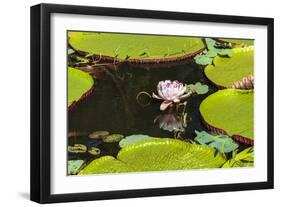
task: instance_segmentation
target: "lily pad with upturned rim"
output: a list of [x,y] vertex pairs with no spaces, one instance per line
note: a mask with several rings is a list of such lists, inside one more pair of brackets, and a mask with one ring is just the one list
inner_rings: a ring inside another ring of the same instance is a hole
[[250,47],[240,48],[236,48],[232,49],[232,57],[223,57],[219,56],[215,57],[213,61],[213,65],[210,65],[206,66],[204,71],[207,78],[215,84],[222,87],[226,88],[230,87],[236,82],[237,82],[250,75],[253,75],[254,71],[254,47],[252,46]]
[[213,148],[196,144],[189,143],[175,139],[165,138],[153,138],[144,140],[135,144],[130,145],[121,149],[116,158],[109,156],[104,156],[93,161],[88,165],[79,173],[80,175],[89,174],[113,173],[132,172],[158,171],[171,170],[205,169],[208,168],[219,168],[225,163],[226,159],[220,152],[216,153]]
[[199,109],[203,119],[206,124],[221,130],[225,132],[228,135],[233,137],[238,136],[244,138],[239,141],[250,140],[252,143],[254,139],[254,126],[253,122],[254,114],[254,90],[224,89],[217,92],[207,97],[201,104]]
[[80,100],[83,95],[87,92],[93,87],[94,81],[92,77],[88,74],[80,70],[70,67],[68,67],[68,106],[69,106],[74,102],[76,102]]
[[79,51],[81,51],[98,56],[102,59],[104,57],[108,57],[112,58],[116,60],[124,61],[125,60],[134,62],[140,60],[154,60],[156,61],[160,59],[164,60],[170,58],[179,58],[186,55],[196,53],[200,51],[205,47],[204,43],[201,38],[197,37],[183,37],[179,36],[157,35],[130,34],[112,33],[88,32],[77,32],[73,31],[68,33],[69,39],[69,44],[74,48]]

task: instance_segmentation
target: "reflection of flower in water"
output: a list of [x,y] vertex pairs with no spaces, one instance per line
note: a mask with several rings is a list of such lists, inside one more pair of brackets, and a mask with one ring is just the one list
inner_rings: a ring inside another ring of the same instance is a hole
[[169,113],[162,114],[156,117],[156,120],[155,118],[154,122],[158,121],[159,125],[159,128],[164,130],[172,132],[175,131],[184,131],[185,126],[184,128],[183,120],[182,120],[180,115],[177,113],[171,112],[167,112]]
[[157,86],[157,89],[158,95],[157,95],[153,93],[152,96],[154,98],[158,99],[163,100],[162,104],[160,106],[160,110],[164,111],[165,110],[174,103],[178,103],[184,98],[188,95],[188,96],[191,94],[185,94],[186,88],[186,87],[184,84],[177,81],[166,80],[164,81],[160,81]]

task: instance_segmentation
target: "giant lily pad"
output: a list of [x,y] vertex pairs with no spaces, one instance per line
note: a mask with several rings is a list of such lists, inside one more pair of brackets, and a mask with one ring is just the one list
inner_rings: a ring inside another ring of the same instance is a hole
[[221,153],[215,153],[215,150],[211,147],[188,143],[179,140],[166,138],[153,138],[144,140],[135,144],[130,145],[121,149],[116,158],[109,156],[104,156],[93,161],[82,170],[79,174],[91,174],[110,173],[133,172],[155,171],[172,170],[202,169],[207,168],[220,168],[226,161],[224,157]]
[[213,61],[213,65],[208,65],[205,69],[205,73],[208,79],[210,80],[217,85],[227,88],[232,86],[235,83],[250,75],[253,75],[254,65],[254,48],[255,47],[251,46],[250,47],[240,48],[236,48],[232,49],[232,57],[223,57],[219,56],[215,57]]
[[242,138],[236,141],[241,141],[252,145],[254,139],[253,128],[254,98],[254,94],[253,90],[224,89],[217,92],[209,96],[201,103],[200,108],[200,112],[206,124],[217,129],[219,129],[224,132],[228,135],[233,137],[233,138],[237,137]]
[[90,32],[68,32],[69,42],[72,47],[79,51],[81,51],[102,57],[109,57],[114,58],[120,60],[136,61],[138,60],[149,59],[153,60],[171,58],[175,58],[195,53],[199,51],[205,47],[203,42],[201,38],[187,37],[170,36],[150,35],[110,33]]
[[233,43],[234,44],[240,46],[250,46],[254,45],[254,40],[248,39],[219,39],[225,42]]
[[68,105],[69,107],[72,103],[77,101],[80,100],[83,95],[93,87],[94,81],[92,77],[88,74],[80,70],[74,68],[68,67]]

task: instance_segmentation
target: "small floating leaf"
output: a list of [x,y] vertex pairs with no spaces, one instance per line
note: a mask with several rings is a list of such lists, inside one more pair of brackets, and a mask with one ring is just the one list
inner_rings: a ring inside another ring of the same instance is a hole
[[151,139],[152,137],[145,135],[140,134],[138,135],[131,135],[126,137],[122,140],[119,142],[119,146],[122,148],[123,148],[132,144],[134,144],[138,142],[142,141],[146,139]]
[[81,144],[75,144],[72,146],[68,146],[68,152],[75,153],[85,153],[87,151],[87,147],[85,145]]
[[68,55],[75,53],[75,51],[73,49],[69,48],[68,51]]
[[207,65],[212,64],[213,59],[210,57],[203,55],[198,55],[194,57],[195,62],[198,64],[203,65]]
[[68,175],[74,175],[78,173],[79,171],[79,170],[85,161],[83,160],[69,160],[67,164]]
[[[210,63],[207,64],[211,64],[212,64],[212,60],[214,60],[212,58],[216,57],[218,53],[218,51],[216,50],[210,50],[205,53],[204,54],[203,58],[204,57],[209,58],[211,60]],[[206,65],[206,64],[202,64],[202,65]]]
[[205,38],[205,40],[208,50],[213,50],[211,49],[215,48],[216,42],[214,39],[210,38]]
[[102,152],[101,151],[99,148],[95,147],[92,147],[88,150],[88,154],[89,153],[93,155],[98,155]]
[[204,65],[211,65],[213,62],[213,58],[219,55],[231,57],[232,55],[232,50],[228,48],[225,48],[224,45],[221,44],[213,39],[209,38],[205,38],[205,40],[207,47],[208,50],[203,51],[203,53],[195,56],[194,59],[197,64]]
[[197,136],[196,135],[195,140],[199,143],[203,145],[207,145],[214,148],[223,153],[228,153],[233,151],[237,149],[239,145],[232,140],[232,138],[226,135],[212,135],[204,131],[201,132],[195,131]]
[[101,139],[109,135],[109,132],[107,131],[95,131],[88,135],[89,138],[94,139]]
[[109,135],[103,138],[103,141],[107,143],[119,142],[120,141],[124,138],[124,136],[120,134],[113,134]]
[[197,84],[192,84],[186,85],[186,93],[191,92],[189,91],[199,94],[203,94],[207,93],[209,89],[208,86],[209,85],[204,85],[199,82],[195,83]]
[[223,49],[225,50],[221,50],[218,54],[222,56],[225,56],[232,57],[232,50],[230,49]]

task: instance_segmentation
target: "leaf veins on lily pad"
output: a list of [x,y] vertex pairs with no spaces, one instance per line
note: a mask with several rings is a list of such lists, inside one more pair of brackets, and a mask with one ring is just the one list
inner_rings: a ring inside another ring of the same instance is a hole
[[120,150],[116,158],[112,156],[104,156],[94,160],[83,169],[80,171],[79,175],[91,174],[110,173],[135,172],[159,171],[168,170],[181,170],[196,169],[219,168],[224,164],[226,160],[224,156],[219,152],[214,156],[215,149],[210,147],[197,144],[193,144],[175,139],[165,138],[153,138],[151,139],[146,139],[134,144],[125,147]]
[[254,152],[253,147],[249,147],[238,153],[234,152],[233,153],[233,158],[227,161],[222,167],[224,168],[241,167],[250,167],[254,165]]

